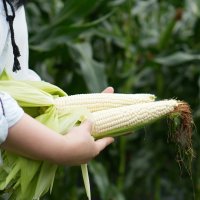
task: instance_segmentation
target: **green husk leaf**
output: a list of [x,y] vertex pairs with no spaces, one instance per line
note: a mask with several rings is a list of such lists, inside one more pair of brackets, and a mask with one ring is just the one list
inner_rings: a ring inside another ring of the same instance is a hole
[[5,180],[0,183],[0,189],[3,190],[6,186],[7,188],[8,184],[13,180],[11,179],[15,179],[17,175],[20,170],[20,163],[15,163],[12,168],[12,171],[11,169],[7,176]]
[[[4,91],[8,93],[16,100],[17,100],[21,107],[33,107],[48,106],[53,104],[53,99],[51,95],[30,85],[20,81],[7,80],[9,81],[3,80],[5,81],[1,81],[0,88],[1,91]],[[40,100],[40,101],[37,100],[41,99]]]
[[51,192],[53,185],[55,174],[57,169],[57,165],[50,164],[46,162],[44,162],[40,170],[40,171],[37,183],[36,189],[34,194],[34,198],[37,199],[41,196],[48,192],[49,191]]
[[[36,82],[30,81],[17,81],[13,79],[4,71],[0,77],[1,84],[0,85],[0,90],[6,92],[12,96],[24,110],[26,112],[37,120],[59,133],[62,134],[66,133],[71,127],[78,125],[88,116],[89,112],[87,109],[75,109],[70,111],[59,113],[54,104],[54,98],[65,96],[67,96],[67,94],[59,88],[51,84],[41,81]],[[34,199],[38,199],[47,192],[52,190],[54,179],[58,166],[49,163],[44,161],[36,161],[3,151],[2,154],[4,164],[0,168],[0,189],[10,193],[10,199],[21,200]],[[87,187],[87,194],[91,191]]]
[[31,183],[40,166],[40,164],[35,162],[34,164],[32,161],[32,165],[29,159],[26,159],[21,157],[19,163],[20,161],[20,166],[22,170],[21,171],[20,178],[21,184],[20,182],[21,186],[21,191],[23,194],[26,193],[29,187],[32,183]]
[[[33,87],[46,92],[47,93],[54,96],[55,97],[67,96],[67,95],[63,90],[56,86],[44,81],[24,81],[23,82],[33,86]],[[42,84],[40,83],[42,82]]]
[[0,75],[0,80],[12,80],[12,77],[8,75],[8,74],[5,69]]
[[86,190],[86,195],[87,193],[88,200],[91,200],[91,196],[90,185],[89,177],[87,164],[82,164],[81,167],[83,179]]

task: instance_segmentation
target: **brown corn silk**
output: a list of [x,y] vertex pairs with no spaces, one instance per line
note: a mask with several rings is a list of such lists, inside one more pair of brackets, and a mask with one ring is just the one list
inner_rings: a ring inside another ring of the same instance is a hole
[[183,101],[178,101],[178,105],[179,106],[175,107],[174,111],[170,113],[169,118],[169,125],[170,129],[169,136],[172,141],[176,143],[178,151],[177,156],[177,160],[180,166],[185,166],[191,176],[191,168],[192,160],[194,156],[194,150],[193,152],[192,142],[193,122],[191,109],[188,103],[187,103]]

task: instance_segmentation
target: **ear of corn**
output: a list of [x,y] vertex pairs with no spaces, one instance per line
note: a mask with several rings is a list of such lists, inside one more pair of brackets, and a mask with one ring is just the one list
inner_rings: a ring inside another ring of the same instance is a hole
[[99,138],[107,136],[115,136],[126,133],[148,124],[161,118],[165,116],[171,112],[178,106],[178,102],[175,100],[167,100],[163,101],[159,101],[142,104],[140,104],[125,106],[117,108],[114,108],[107,110],[100,111],[92,113],[92,115],[91,119],[93,120],[94,124],[93,128],[92,133],[95,138]]
[[65,112],[75,108],[77,109],[78,107],[82,108],[83,107],[87,108],[90,112],[94,112],[102,110],[111,109],[109,108],[119,107],[123,106],[136,104],[140,103],[144,103],[151,102],[155,100],[155,95],[149,94],[127,94],[113,93],[115,94],[109,93],[101,93],[103,94],[98,93],[94,93],[92,94],[81,94],[62,97],[56,98],[55,101],[55,105],[59,112]]
[[[182,145],[188,151],[192,149],[191,138],[191,125],[192,121],[191,114],[189,107],[186,103],[174,100],[169,100],[153,102],[155,97],[152,95],[140,96],[134,95],[134,101],[130,99],[130,94],[123,97],[119,95],[99,94],[99,97],[92,98],[87,96],[90,100],[81,100],[85,95],[80,95],[78,100],[71,100],[73,106],[67,109],[68,105],[65,102],[68,98],[64,92],[52,85],[41,82],[35,83],[27,81],[16,81],[4,76],[0,78],[1,82],[0,86],[0,90],[7,92],[16,99],[21,107],[37,120],[61,134],[67,131],[74,126],[79,124],[83,119],[88,117],[88,111],[81,107],[88,108],[92,112],[90,116],[94,124],[92,133],[95,138],[100,138],[108,136],[118,136],[142,127],[159,119],[167,115],[171,119],[179,117],[180,121],[179,126],[172,126],[176,134],[172,134],[172,138]],[[15,155],[3,150],[3,157],[4,163],[0,170],[0,190],[8,189],[12,193],[11,197],[17,200],[38,199],[52,189],[57,166],[46,162],[35,161]],[[89,183],[86,164],[82,169],[88,197],[90,198]],[[136,96],[139,98],[135,101]],[[64,100],[64,104],[60,105]],[[113,97],[116,98],[113,102]]]
[[[107,110],[100,111],[92,113],[91,119],[94,123],[92,131],[92,134],[96,139],[111,136],[113,137],[123,135],[132,131],[136,130],[154,122],[164,117],[168,117],[172,121],[171,125],[173,133],[170,134],[171,138],[177,145],[179,149],[179,153],[181,154],[183,153],[190,158],[188,164],[191,165],[190,162],[193,156],[192,141],[192,118],[191,111],[189,105],[185,102],[174,100],[163,100],[161,101],[151,102],[120,107]],[[177,117],[179,122],[177,124]]]

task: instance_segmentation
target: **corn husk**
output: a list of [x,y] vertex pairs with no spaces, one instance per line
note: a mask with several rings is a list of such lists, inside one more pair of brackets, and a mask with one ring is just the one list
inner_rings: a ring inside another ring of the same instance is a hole
[[[4,91],[10,94],[24,110],[28,114],[55,131],[61,134],[65,133],[74,126],[81,123],[89,113],[87,109],[74,109],[64,113],[59,113],[55,107],[54,102],[54,98],[62,97],[67,95],[64,91],[57,87],[43,81],[38,82],[28,81],[15,81],[4,72],[3,72],[0,78],[0,91]],[[16,155],[6,151],[2,151],[3,164],[0,168],[0,190],[9,191],[10,197],[16,200],[38,199],[50,190],[51,193],[56,172],[58,166],[44,161],[37,161],[22,157],[23,156]],[[82,165],[82,172],[88,199],[90,199],[90,191],[87,165]]]

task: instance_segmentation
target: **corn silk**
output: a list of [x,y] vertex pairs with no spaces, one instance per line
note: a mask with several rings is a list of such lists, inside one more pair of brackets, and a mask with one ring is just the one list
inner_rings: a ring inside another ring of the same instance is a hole
[[[62,112],[58,112],[54,104],[54,99],[58,97],[68,96],[65,92],[58,87],[43,81],[18,81],[7,75],[5,71],[0,75],[0,91],[4,91],[11,95],[18,103],[23,108],[25,112],[43,124],[60,134],[63,134],[73,127],[80,124],[89,114],[89,111],[84,108],[82,109],[79,108]],[[24,200],[38,199],[45,194],[52,191],[52,189],[58,165],[50,163],[46,161],[38,161],[29,159],[4,150],[2,150],[3,165],[0,168],[0,190],[3,191],[9,195],[9,199]],[[81,166],[85,186],[88,199],[91,199],[90,194],[90,189],[87,166],[86,164]]]

